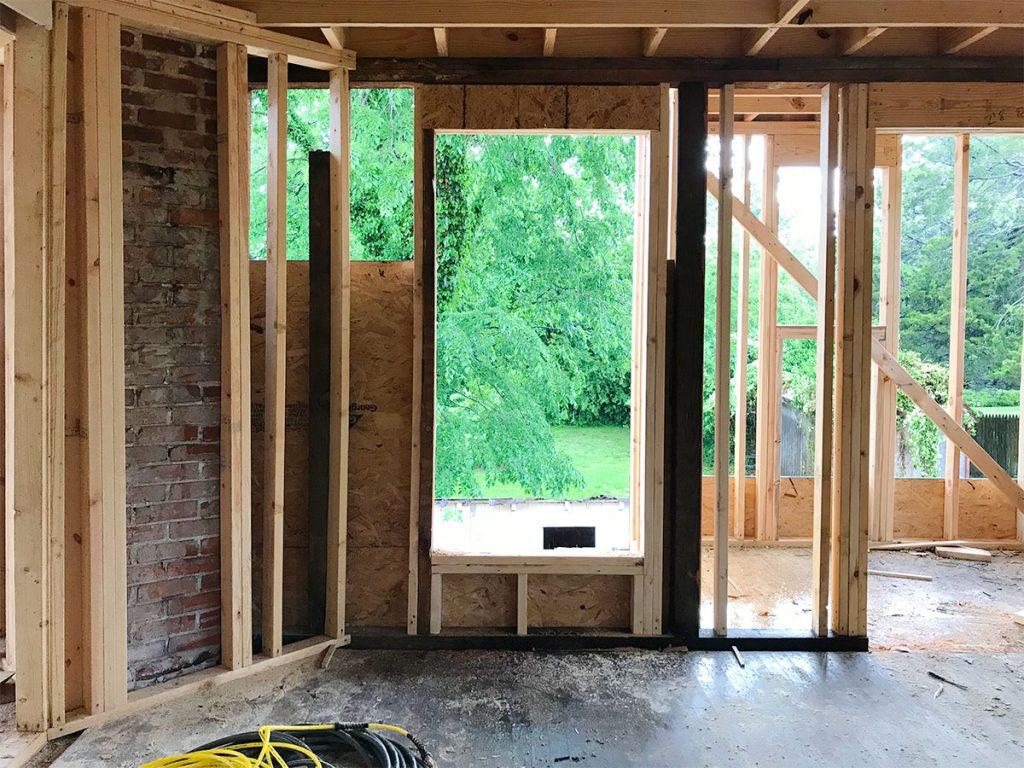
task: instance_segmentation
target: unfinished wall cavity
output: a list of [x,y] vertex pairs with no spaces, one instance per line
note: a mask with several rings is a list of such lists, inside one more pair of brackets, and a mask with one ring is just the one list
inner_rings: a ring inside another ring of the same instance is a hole
[[124,29],[122,35],[125,304],[127,509],[128,557],[129,686],[135,689],[219,661],[220,631],[219,519],[220,409],[220,279],[218,238],[216,48]]

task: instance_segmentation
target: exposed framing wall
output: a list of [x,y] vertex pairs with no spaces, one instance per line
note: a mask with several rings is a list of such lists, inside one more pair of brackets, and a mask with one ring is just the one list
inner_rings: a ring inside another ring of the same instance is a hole
[[[353,55],[257,28],[245,14],[225,25],[220,7],[197,0],[186,7],[158,0],[142,4],[118,0],[76,0],[56,5],[52,32],[19,19],[17,40],[5,55],[5,216],[7,459],[10,465],[7,508],[16,508],[17,636],[23,650],[18,659],[18,726],[26,730],[58,735],[191,689],[344,644],[344,552],[347,419],[334,432],[334,503],[330,518],[335,545],[329,549],[327,635],[253,660],[248,535],[250,480],[249,452],[248,117],[247,55],[292,55],[296,61],[330,70],[335,105],[332,135],[332,260],[338,280],[332,282],[337,333],[332,335],[337,359],[347,358],[347,110],[347,69],[353,65]],[[120,31],[122,22],[219,43],[219,108],[223,347],[222,595],[224,667],[180,683],[158,686],[128,697],[126,689],[125,566],[123,244],[121,164]],[[347,400],[347,369],[343,366],[332,375],[332,409],[343,414]],[[88,487],[65,483],[65,450]],[[76,291],[65,300],[65,237]],[[73,164],[65,163],[68,142],[80,150]],[[68,562],[65,555],[72,540],[83,550]],[[82,427],[65,431],[65,418]],[[77,385],[64,391],[65,376]]]

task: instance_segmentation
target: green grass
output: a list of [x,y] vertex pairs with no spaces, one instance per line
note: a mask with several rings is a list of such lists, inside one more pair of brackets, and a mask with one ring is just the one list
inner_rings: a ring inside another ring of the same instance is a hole
[[[630,427],[553,427],[554,438],[558,447],[568,455],[576,469],[582,474],[584,483],[582,488],[573,489],[560,498],[571,500],[586,499],[598,496],[625,498],[629,495],[630,457]],[[483,498],[530,498],[519,485],[511,484],[486,484],[481,472],[478,481],[482,484]]]

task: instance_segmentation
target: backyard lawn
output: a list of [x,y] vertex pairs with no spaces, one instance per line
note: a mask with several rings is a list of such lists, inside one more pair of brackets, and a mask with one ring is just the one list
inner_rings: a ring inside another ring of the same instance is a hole
[[[630,457],[630,427],[605,426],[587,427],[564,426],[552,428],[557,447],[569,456],[574,467],[583,475],[584,487],[573,489],[563,496],[566,500],[575,500],[603,496],[615,498],[627,498],[629,491]],[[528,498],[520,486],[505,484],[487,485],[481,473],[477,478],[483,489],[483,498]]]

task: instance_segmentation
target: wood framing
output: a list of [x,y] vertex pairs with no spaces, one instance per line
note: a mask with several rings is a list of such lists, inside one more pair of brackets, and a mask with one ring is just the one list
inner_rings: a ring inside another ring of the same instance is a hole
[[252,23],[252,16],[217,3],[178,2],[171,0],[68,0],[70,5],[91,8],[117,15],[130,25],[144,29],[175,34],[214,43],[230,43],[244,48],[249,55],[267,57],[275,53],[285,54],[294,63],[312,68],[330,70],[339,67],[350,69],[355,67],[355,56],[351,51],[334,49],[328,45],[263,28]]
[[716,284],[715,406],[714,457],[715,499],[713,609],[715,635],[724,636],[727,632],[728,574],[728,541],[730,425],[732,253],[732,182],[733,174],[732,161],[733,85],[724,85],[720,91],[720,128],[717,265]]
[[820,207],[821,215],[818,260],[814,456],[814,497],[812,553],[812,631],[820,637],[828,634],[828,610],[831,555],[833,449],[834,359],[837,329],[836,324],[836,172],[838,168],[839,136],[838,85],[828,84],[823,87],[820,144]]
[[[67,640],[70,647],[82,647],[82,658],[67,654],[67,709],[95,712],[124,703],[127,689],[127,534],[126,530],[124,316],[122,165],[121,161],[120,20],[104,12],[77,8],[71,19],[70,71],[68,95],[68,143],[77,160],[68,167],[66,328],[68,339],[65,361],[67,369],[65,451],[68,480],[65,499]],[[58,6],[58,23],[67,10]]]
[[[873,436],[871,462],[871,539],[877,541],[891,541],[894,535],[894,493],[897,427],[896,423],[897,385],[874,366],[872,372],[875,403],[872,425]],[[879,301],[879,321],[885,330],[882,343],[887,352],[898,359],[899,346],[901,225],[902,201],[902,149],[897,152],[896,165],[882,168],[881,207],[883,212],[881,239]]]
[[[1018,419],[1018,454],[1017,485],[1024,488],[1024,338],[1022,338],[1021,364],[1020,413]],[[1016,519],[1016,532],[1018,541],[1024,541],[1024,509],[1018,509]]]
[[[637,134],[637,203],[634,278],[636,313],[632,338],[636,359],[632,383],[634,402],[632,422],[633,504],[635,509],[633,539],[643,553],[641,567],[630,572],[633,577],[631,623],[634,633],[652,634],[661,628],[661,528],[664,498],[663,428],[656,409],[664,402],[664,384],[657,371],[665,366],[664,320],[665,304],[657,299],[659,288],[666,284],[669,231],[669,115],[671,108],[669,87],[664,85],[656,88],[570,88],[561,86],[419,87],[416,94],[416,176],[414,186],[417,261],[414,285],[414,372],[407,631],[412,634],[438,631],[443,612],[437,604],[447,593],[438,566],[438,555],[431,556],[431,533],[434,502],[434,307],[433,154],[434,132],[544,132],[566,130],[601,133]],[[585,575],[575,558],[545,575]],[[485,567],[468,573],[500,573]]]
[[944,83],[879,83],[870,85],[870,111],[871,127],[879,129],[930,130],[947,131],[958,128],[971,129],[972,133],[988,130],[1018,131],[1024,127],[1024,94],[1019,84],[979,83],[966,88],[952,89]]
[[850,85],[839,88],[839,178],[836,319],[836,355],[833,541],[832,629],[838,635],[862,636],[867,634],[868,455],[871,342],[872,231],[874,134],[868,127],[868,88],[862,85]]
[[[968,255],[970,134],[959,134],[955,141],[952,257],[949,368],[947,407],[952,418],[959,423],[963,417],[963,405]],[[951,440],[946,441],[945,469],[944,536],[952,540],[959,536],[959,512],[961,465],[961,453],[957,444]]]
[[330,116],[331,260],[330,292],[331,304],[330,432],[327,547],[327,577],[325,635],[340,640],[345,637],[346,590],[349,423],[348,415],[350,375],[350,282],[349,235],[350,105],[347,70],[338,67],[330,72]]
[[249,195],[249,114],[245,48],[235,43],[224,43],[218,49],[218,166],[222,303],[221,491],[220,496],[221,530],[221,626],[223,663],[229,670],[247,666],[252,662],[251,551],[251,433],[249,327],[250,320],[248,267]]
[[[735,514],[732,534],[734,538],[741,539],[745,538],[746,507],[745,498],[747,447],[747,389],[749,318],[750,261],[750,235],[744,228],[742,234],[737,289],[737,335],[735,393],[735,417],[734,490]],[[749,136],[744,136],[742,143],[742,182],[743,204],[749,208],[751,196],[751,141]]]
[[17,52],[6,59],[4,96],[5,332],[7,506],[14,510],[14,555],[15,627],[18,657],[16,721],[19,729],[38,732],[64,719],[63,525],[63,452],[55,449],[54,440],[64,432],[63,375],[63,313],[55,310],[63,304],[64,277],[63,242],[66,101],[66,13],[60,29],[51,32],[24,20],[17,21]]
[[1024,10],[1014,3],[1002,1],[938,3],[921,0],[905,0],[895,6],[878,0],[819,6],[804,19],[798,14],[808,6],[808,0],[784,0],[780,3],[745,0],[724,5],[706,0],[686,0],[668,5],[652,0],[643,0],[625,5],[615,0],[563,0],[557,3],[482,3],[477,0],[432,0],[428,2],[401,0],[383,3],[372,0],[351,0],[342,4],[300,0],[284,3],[273,0],[235,0],[234,5],[255,13],[257,23],[269,25],[313,25],[382,26],[385,20],[393,26],[432,27],[442,18],[447,27],[628,27],[713,28],[728,27],[764,28],[802,26],[821,27],[886,25],[891,26],[943,26],[959,25],[1024,26]]
[[[774,540],[777,536],[777,507],[778,491],[776,466],[778,462],[778,432],[777,379],[773,362],[776,343],[778,288],[778,266],[775,259],[767,257],[763,247],[760,265],[757,389],[758,393],[756,417],[756,462],[757,492],[755,532],[757,540]],[[762,191],[762,219],[767,233],[774,233],[778,225],[778,208],[776,199],[777,177],[777,164],[775,158],[774,136],[765,136],[764,173]],[[758,234],[750,232],[756,239]]]
[[264,443],[262,599],[262,649],[271,657],[280,655],[282,646],[285,471],[285,424],[287,345],[287,106],[288,99],[287,57],[280,53],[269,56],[267,163],[266,295],[264,413]]

